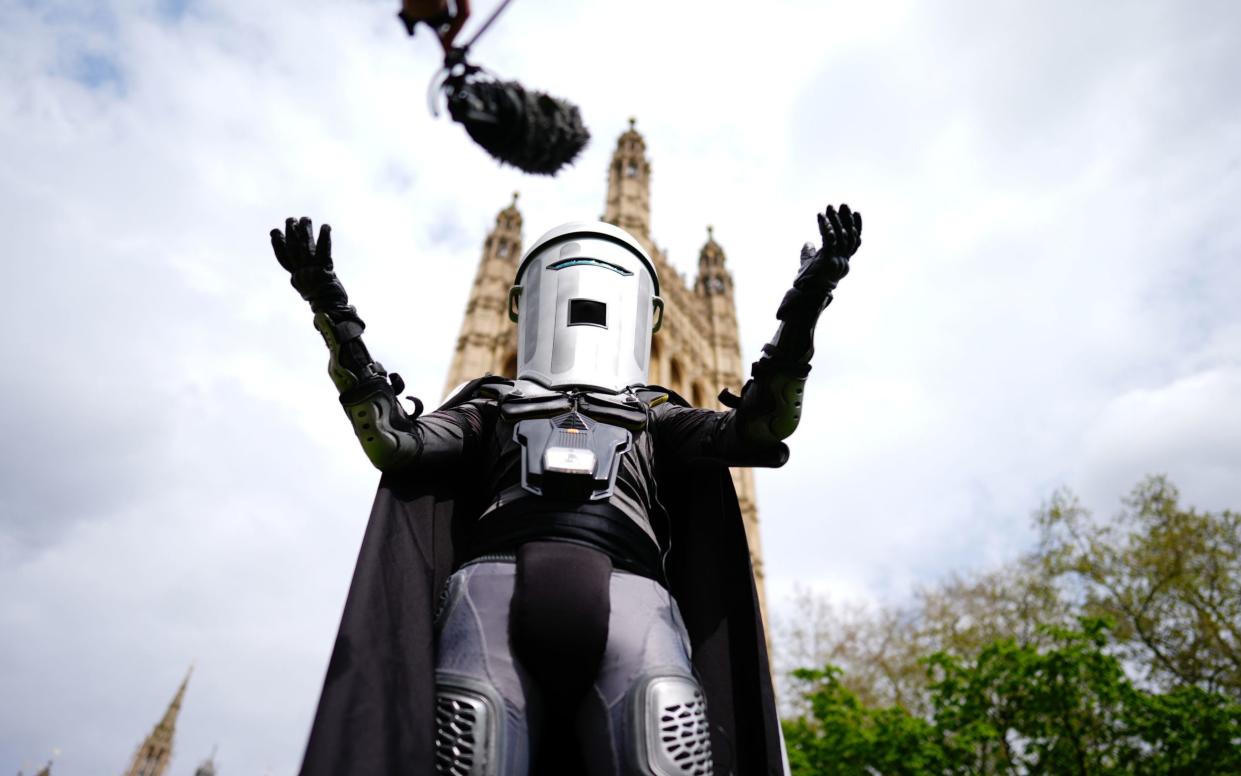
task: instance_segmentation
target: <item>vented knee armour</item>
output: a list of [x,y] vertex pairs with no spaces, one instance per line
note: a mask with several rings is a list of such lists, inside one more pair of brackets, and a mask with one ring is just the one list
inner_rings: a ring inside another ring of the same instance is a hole
[[629,732],[632,739],[630,749],[637,772],[643,776],[711,776],[713,772],[709,727],[705,698],[696,679],[683,675],[653,675],[640,680],[631,691],[628,714]]
[[439,776],[499,776],[501,753],[504,745],[503,704],[493,688],[482,682],[451,674],[437,673],[435,709],[436,732],[435,741],[435,773]]

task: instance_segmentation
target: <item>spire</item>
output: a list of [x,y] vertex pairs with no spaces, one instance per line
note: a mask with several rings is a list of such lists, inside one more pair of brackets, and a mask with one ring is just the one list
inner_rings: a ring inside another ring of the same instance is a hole
[[515,229],[519,234],[522,223],[522,217],[517,207],[520,195],[520,192],[515,190],[512,194],[512,200],[510,204],[497,215],[497,227],[503,225],[505,229]]
[[193,670],[191,666],[160,721],[136,752],[130,766],[124,776],[163,776],[166,772],[171,759],[176,724],[189,680]]
[[175,724],[181,708],[185,692],[194,667],[191,665],[186,674],[174,697],[156,729],[159,730],[165,729],[169,732],[170,738],[175,729]]
[[[60,754],[60,750],[57,748],[53,748],[50,757],[45,765],[36,772],[33,776],[52,776],[52,772],[51,770],[55,757]],[[17,776],[22,776],[24,771],[19,770]]]
[[636,129],[636,118],[629,118],[629,129],[620,135],[609,167],[608,182],[604,220],[628,231],[645,244],[650,241],[650,164],[647,158],[644,138]]
[[214,761],[218,747],[214,746],[208,759],[203,762],[196,770],[194,776],[216,776],[217,773]]
[[495,227],[485,240],[484,251],[484,259],[493,258],[508,262],[515,262],[521,252],[522,242],[521,233],[523,220],[517,205],[520,194],[514,190],[511,203],[497,214]]
[[732,278],[726,267],[726,256],[721,246],[715,241],[714,236],[713,226],[707,225],[707,240],[700,250],[698,264],[698,276],[695,287],[697,293],[709,296],[722,293],[730,293],[732,288]]

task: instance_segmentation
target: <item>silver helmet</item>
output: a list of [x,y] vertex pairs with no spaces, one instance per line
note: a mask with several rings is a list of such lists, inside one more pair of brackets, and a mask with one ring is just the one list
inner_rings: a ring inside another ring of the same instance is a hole
[[662,324],[663,308],[655,266],[640,244],[621,228],[602,222],[577,222],[560,225],[540,237],[523,257],[509,296],[509,315],[518,325],[517,378],[532,380],[551,388],[584,387],[615,391],[647,382],[651,336]]

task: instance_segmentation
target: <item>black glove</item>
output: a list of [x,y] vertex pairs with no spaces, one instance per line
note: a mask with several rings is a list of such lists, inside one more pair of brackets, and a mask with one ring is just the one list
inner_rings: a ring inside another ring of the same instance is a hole
[[313,240],[313,231],[311,219],[304,217],[299,220],[287,218],[284,233],[275,228],[270,232],[273,250],[281,266],[290,273],[292,285],[311,306],[314,312],[339,313],[349,306],[346,292],[334,273],[331,252],[331,226],[322,224],[317,243]]
[[812,315],[816,317],[831,300],[836,285],[849,272],[849,260],[861,244],[862,215],[851,211],[845,203],[838,212],[830,205],[824,213],[816,215],[823,244],[817,251],[811,242],[802,247],[799,272],[790,290],[785,296],[777,312],[777,319],[784,321]]
[[273,250],[282,267],[290,272],[292,285],[311,306],[315,314],[315,326],[322,336],[331,354],[329,373],[341,394],[348,395],[369,391],[378,383],[388,388],[390,382],[397,394],[405,387],[398,374],[388,375],[381,365],[373,360],[361,338],[366,327],[353,306],[349,306],[346,292],[334,273],[331,252],[331,226],[322,224],[317,243],[312,239],[313,231],[310,218],[287,218],[284,234],[277,228],[270,233]]
[[800,269],[791,289],[786,293],[777,312],[780,325],[774,338],[763,349],[759,360],[752,364],[751,377],[739,397],[726,390],[720,394],[720,403],[735,409],[739,435],[746,442],[760,446],[775,445],[790,436],[799,424],[806,380],[813,351],[815,326],[823,309],[830,303],[835,286],[849,272],[849,259],[860,246],[861,216],[843,204],[838,213],[831,205],[817,218],[824,245],[818,250],[809,242],[802,248]]
[[813,351],[813,337],[815,325],[822,311],[832,300],[832,294],[837,284],[849,271],[849,259],[859,248],[862,223],[860,213],[852,212],[848,205],[842,205],[839,212],[831,206],[817,216],[823,246],[817,251],[812,243],[806,243],[802,250],[798,275],[778,308],[776,317],[782,324],[776,338],[764,348],[765,355],[784,365],[807,363]]

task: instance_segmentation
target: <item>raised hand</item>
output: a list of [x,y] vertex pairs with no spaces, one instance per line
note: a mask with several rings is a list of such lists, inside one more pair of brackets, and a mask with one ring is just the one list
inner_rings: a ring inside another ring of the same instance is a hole
[[819,249],[809,242],[802,248],[798,275],[782,300],[776,316],[781,325],[751,369],[752,378],[744,387],[739,398],[725,391],[720,397],[721,402],[736,409],[740,439],[753,445],[771,447],[791,435],[799,423],[804,395],[804,386],[814,352],[814,333],[820,315],[831,300],[836,284],[849,272],[849,261],[860,245],[862,218],[845,204],[838,211],[829,205],[817,218],[823,244]]
[[849,261],[860,245],[862,224],[861,214],[851,210],[847,204],[842,204],[839,211],[829,205],[824,212],[816,215],[823,246],[817,250],[812,243],[805,243],[801,253],[801,269],[794,286],[807,291],[818,290],[828,294],[849,271]]
[[312,307],[315,312],[346,307],[348,303],[347,296],[334,271],[331,249],[331,227],[325,223],[321,227],[318,240],[314,241],[312,221],[305,217],[300,219],[286,218],[284,233],[274,228],[270,234],[273,251],[281,266],[290,273],[291,284]]

